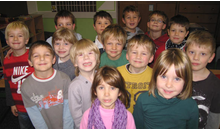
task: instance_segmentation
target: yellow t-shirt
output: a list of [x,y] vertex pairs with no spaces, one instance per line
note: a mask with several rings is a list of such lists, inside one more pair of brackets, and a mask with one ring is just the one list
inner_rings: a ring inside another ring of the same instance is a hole
[[123,77],[125,81],[126,89],[127,90],[130,101],[128,108],[128,112],[129,110],[132,114],[133,113],[134,107],[136,103],[137,99],[140,94],[149,90],[149,85],[152,75],[152,67],[151,69],[148,65],[146,68],[142,73],[137,74],[133,74],[128,71],[126,67],[126,66],[130,64],[128,64],[118,67],[117,68]]

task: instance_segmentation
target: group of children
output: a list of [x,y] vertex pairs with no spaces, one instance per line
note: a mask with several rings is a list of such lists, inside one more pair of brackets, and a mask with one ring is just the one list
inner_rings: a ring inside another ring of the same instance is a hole
[[30,48],[25,48],[29,38],[29,34],[27,26],[22,22],[18,21],[10,23],[5,30],[6,43],[11,47],[12,51],[8,58],[5,58],[3,68],[4,74],[7,105],[11,106],[12,113],[19,118],[20,128],[65,128],[112,129],[159,128],[218,128],[220,119],[220,89],[218,85],[220,81],[213,73],[206,68],[206,65],[212,61],[215,56],[216,43],[212,35],[206,31],[193,31],[185,41],[185,37],[189,34],[189,22],[187,18],[181,15],[172,16],[168,26],[168,19],[165,13],[161,11],[153,11],[150,15],[147,24],[148,28],[148,32],[144,33],[141,29],[137,27],[141,18],[138,9],[133,6],[129,6],[124,9],[122,21],[126,25],[124,28],[114,23],[111,16],[107,11],[99,11],[94,16],[94,22],[93,26],[97,34],[94,42],[87,39],[82,39],[82,36],[74,31],[75,27],[74,17],[71,12],[64,10],[58,12],[54,19],[56,31],[47,41],[37,41],[31,44]]

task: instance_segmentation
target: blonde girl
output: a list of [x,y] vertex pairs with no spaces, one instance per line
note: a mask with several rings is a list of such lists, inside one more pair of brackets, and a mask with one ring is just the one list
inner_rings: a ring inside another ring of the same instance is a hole
[[125,89],[125,83],[123,78],[117,69],[112,67],[105,66],[101,68],[97,71],[97,72],[94,79],[91,90],[92,94],[92,101],[93,103],[91,108],[90,108],[85,112],[81,121],[80,128],[83,129],[135,129],[134,119],[133,118],[132,114],[128,111],[126,109],[126,103],[128,103],[128,97],[127,93]]
[[185,53],[179,49],[167,49],[161,53],[156,61],[153,70],[152,78],[149,85],[149,91],[142,94],[139,97],[134,108],[133,117],[134,115],[135,123],[137,128],[163,129],[177,129],[175,128],[183,129],[190,128],[188,129],[198,128],[198,123],[199,119],[198,112],[198,108],[196,102],[191,98],[192,92],[192,74],[191,65],[190,61]]

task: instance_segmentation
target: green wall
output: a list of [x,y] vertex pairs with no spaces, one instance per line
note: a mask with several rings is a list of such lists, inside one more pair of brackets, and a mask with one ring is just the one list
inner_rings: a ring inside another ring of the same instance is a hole
[[[81,34],[83,38],[85,38],[89,39],[93,41],[95,40],[95,36],[97,35],[93,27],[93,19],[91,18],[76,18],[76,26],[75,31],[80,34]],[[55,20],[52,18],[43,18],[44,31],[50,32],[54,32],[55,30],[55,25],[53,20]],[[49,1],[37,1],[38,12],[39,11],[51,11],[51,2]],[[97,1],[97,8],[104,2],[102,1]],[[113,19],[114,23],[116,23],[116,19]]]

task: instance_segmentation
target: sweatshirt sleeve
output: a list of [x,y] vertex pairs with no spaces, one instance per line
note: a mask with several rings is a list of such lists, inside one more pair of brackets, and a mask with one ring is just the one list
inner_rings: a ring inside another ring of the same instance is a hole
[[209,112],[208,116],[207,125],[206,124],[205,129],[218,129],[220,125],[220,113],[217,113]]
[[89,109],[85,111],[81,120],[80,125],[80,129],[87,129],[88,123],[88,117],[90,109],[89,107]]
[[190,116],[191,116],[189,120],[188,119],[187,123],[186,129],[198,129],[199,117],[199,113],[197,104],[195,100],[193,100],[193,102],[191,110],[192,110]]
[[73,119],[70,113],[68,101],[68,99],[64,99],[64,101],[63,108],[64,106],[63,111],[63,129],[73,129],[74,128],[74,124]]
[[6,104],[7,106],[11,106],[15,105],[11,92],[10,87],[10,85],[8,81],[9,80],[5,80],[5,86],[6,100]]
[[69,87],[68,96],[69,103],[69,107],[71,114],[73,118],[74,124],[75,129],[79,129],[82,116],[83,116],[82,107],[82,101],[80,89],[79,84],[75,83],[72,82]]
[[34,107],[30,107],[26,108],[28,114],[33,124],[36,129],[48,129],[47,125],[45,121],[38,108],[36,107],[38,106],[32,106]]

